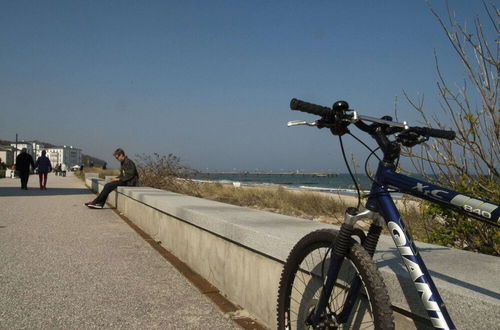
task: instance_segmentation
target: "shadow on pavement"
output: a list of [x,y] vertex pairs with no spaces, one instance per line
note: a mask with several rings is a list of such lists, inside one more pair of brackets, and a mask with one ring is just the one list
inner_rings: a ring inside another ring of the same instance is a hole
[[28,187],[28,190],[23,190],[19,187],[0,187],[0,197],[18,196],[22,197],[23,196],[44,196],[67,195],[88,195],[92,193],[88,189],[80,188],[50,188],[50,187],[43,191],[38,188],[32,187],[34,188]]

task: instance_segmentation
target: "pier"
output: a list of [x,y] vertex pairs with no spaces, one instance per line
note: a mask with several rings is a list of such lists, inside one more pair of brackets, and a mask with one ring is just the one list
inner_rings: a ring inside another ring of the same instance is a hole
[[339,174],[335,172],[309,172],[289,171],[200,171],[200,173],[207,174],[223,174],[246,175],[307,175],[323,177],[326,176],[336,176]]

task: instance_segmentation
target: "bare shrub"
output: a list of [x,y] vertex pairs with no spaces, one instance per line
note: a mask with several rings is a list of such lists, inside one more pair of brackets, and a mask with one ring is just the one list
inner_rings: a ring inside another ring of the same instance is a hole
[[172,154],[168,154],[167,156],[155,153],[152,155],[137,155],[138,160],[137,167],[141,185],[183,193],[195,186],[190,179],[195,172],[195,171],[187,166],[182,164],[180,158]]
[[[451,87],[440,70],[439,59],[436,53],[435,58],[438,80],[437,85],[441,101],[442,114],[429,117],[426,113],[423,98],[412,100],[405,92],[405,97],[418,113],[426,126],[444,128],[449,124],[458,135],[454,141],[434,139],[431,144],[424,146],[420,152],[406,148],[405,154],[409,156],[417,172],[425,176],[427,180],[445,186],[450,186],[452,189],[498,203],[500,202],[500,178],[499,174],[500,154],[500,117],[498,93],[500,84],[500,63],[499,59],[500,47],[500,11],[494,6],[489,7],[483,3],[488,19],[487,26],[483,24],[479,18],[475,19],[471,29],[467,25],[459,23],[453,12],[448,8],[447,19],[442,18],[427,1],[431,12],[436,18],[449,41],[466,73],[462,86]],[[431,242],[492,254],[499,254],[500,235],[496,228],[470,219],[439,206],[429,205],[425,211],[428,216],[445,220],[445,225],[434,229],[429,236]]]

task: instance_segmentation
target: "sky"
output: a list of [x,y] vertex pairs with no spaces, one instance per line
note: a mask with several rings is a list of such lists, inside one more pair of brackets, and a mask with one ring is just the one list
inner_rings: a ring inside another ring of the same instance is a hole
[[[16,1],[0,0],[0,139],[14,140],[16,132],[20,139],[37,140],[80,148],[84,153],[106,160],[111,168],[120,166],[111,154],[119,146],[133,159],[139,154],[178,155],[184,164],[199,170],[322,171],[346,172],[337,138],[327,131],[304,126],[289,128],[285,124],[291,120],[315,120],[314,116],[289,110],[289,100],[294,97],[327,106],[344,99],[361,114],[378,117],[394,114],[394,102],[397,97],[399,117],[416,125],[419,117],[404,98],[403,90],[414,99],[424,95],[426,114],[439,113],[439,106],[434,51],[439,55],[441,69],[452,86],[463,82],[464,72],[439,25],[423,0],[347,1],[334,0],[296,1],[246,1],[240,0],[214,1],[114,1],[106,0],[84,1]],[[449,4],[462,22],[484,14],[481,1],[449,0]],[[347,151],[362,163],[367,154],[360,145],[345,137]],[[445,1],[431,0],[433,7],[445,16]],[[352,132],[374,145],[367,136],[353,128]]]

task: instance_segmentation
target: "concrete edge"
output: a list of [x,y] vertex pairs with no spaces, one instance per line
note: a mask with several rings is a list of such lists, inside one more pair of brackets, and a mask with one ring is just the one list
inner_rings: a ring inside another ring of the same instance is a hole
[[[276,262],[282,264],[293,246],[304,235],[319,228],[336,228],[325,224],[319,224],[306,220],[269,213],[206,200],[146,187],[119,187],[113,199],[115,206],[119,198],[130,199],[143,208],[152,208],[155,212],[205,231],[226,241]],[[500,303],[498,290],[500,283],[496,275],[500,269],[498,258],[417,242],[428,268],[429,268],[454,320],[460,328],[483,328],[477,324],[484,324],[486,328],[499,322],[494,310],[499,310]],[[379,252],[374,256],[390,293],[394,306],[403,313],[418,319],[427,318],[407,273],[398,257],[391,237],[382,237],[379,247]],[[87,186],[96,192],[105,180],[90,177],[86,181]],[[467,318],[460,312],[463,307],[468,309]],[[268,317],[264,319],[266,325],[273,326]],[[470,270],[484,270],[478,274]],[[416,307],[409,308],[408,301],[412,301],[411,305]]]

